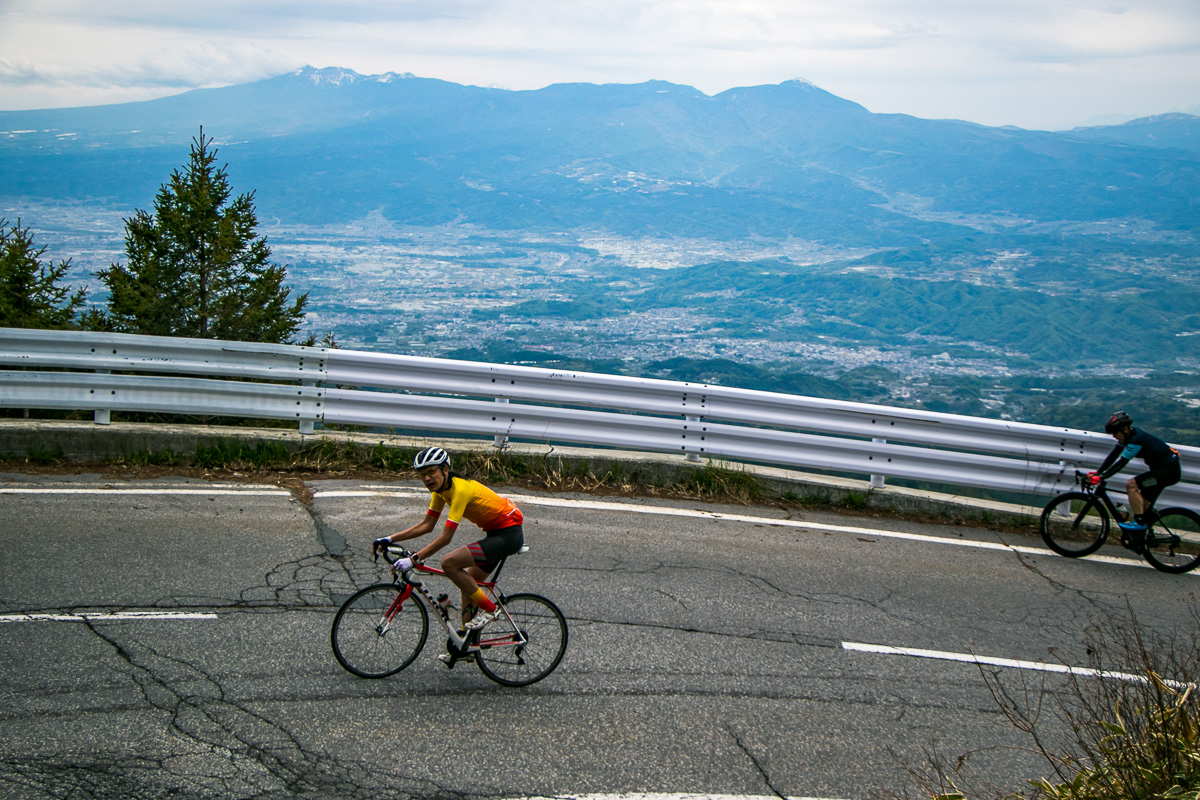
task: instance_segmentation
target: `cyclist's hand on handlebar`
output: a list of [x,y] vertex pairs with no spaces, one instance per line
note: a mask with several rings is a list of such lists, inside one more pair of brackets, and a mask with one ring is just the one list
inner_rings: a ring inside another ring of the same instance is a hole
[[395,572],[406,572],[410,570],[415,566],[416,560],[410,555],[408,555],[398,559],[393,563],[392,567]]
[[392,543],[389,537],[383,537],[374,540],[372,547],[373,555],[377,555],[380,553],[386,553],[387,549]]
[[1097,486],[1102,480],[1099,472],[1089,472],[1084,477],[1084,482],[1086,485]]

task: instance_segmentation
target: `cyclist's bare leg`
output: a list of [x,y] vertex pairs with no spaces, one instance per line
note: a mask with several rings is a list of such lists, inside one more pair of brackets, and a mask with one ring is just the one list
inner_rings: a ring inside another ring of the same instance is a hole
[[[472,619],[476,610],[472,599],[464,592],[462,598],[462,603],[461,607],[463,610],[460,616],[463,626]],[[468,571],[475,579],[477,583],[487,578],[487,573],[476,566],[470,568]]]
[[442,560],[441,567],[446,575],[460,590],[462,594],[462,620],[464,624],[471,619],[474,613],[474,607],[471,598],[479,588],[478,581],[483,580],[487,576],[475,563],[474,556],[468,547],[462,547],[452,552]]
[[1133,517],[1139,517],[1145,512],[1147,504],[1135,479],[1131,478],[1126,485],[1126,489],[1129,501],[1129,506],[1130,512]]

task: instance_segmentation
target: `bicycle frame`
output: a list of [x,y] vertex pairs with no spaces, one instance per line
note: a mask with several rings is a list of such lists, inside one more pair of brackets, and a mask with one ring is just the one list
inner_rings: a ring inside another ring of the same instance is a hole
[[[451,623],[448,612],[434,599],[421,581],[410,578],[408,574],[398,573],[394,579],[404,587],[381,618],[380,627],[385,629],[415,593],[423,599],[427,608],[433,609],[441,621],[452,644],[451,652],[469,653],[492,647],[505,646],[520,647],[527,643],[526,637],[513,621],[504,604],[504,594],[497,589],[497,580],[507,559],[502,559],[488,579],[478,583],[491,597],[509,623],[508,630],[501,633],[489,633],[485,631],[457,631]],[[419,563],[411,571],[446,578],[444,570]]]
[[[1082,492],[1095,496],[1102,502],[1111,519],[1115,522],[1121,520],[1124,515],[1120,512],[1108,493],[1107,486],[1107,481],[1101,480],[1098,484],[1092,485],[1085,481],[1086,473],[1076,470],[1076,481]],[[1146,528],[1145,541],[1154,542],[1163,540],[1154,533],[1154,526],[1158,521],[1158,515],[1153,503],[1146,508],[1143,514],[1146,520]],[[1125,532],[1122,531],[1122,544],[1126,544]]]
[[1101,500],[1110,516],[1114,521],[1119,520],[1122,516],[1117,507],[1110,497],[1107,491],[1107,482],[1102,480],[1101,482],[1095,485],[1090,485],[1083,480],[1084,474],[1077,471],[1077,482],[1080,486],[1080,490],[1088,494],[1092,494]]

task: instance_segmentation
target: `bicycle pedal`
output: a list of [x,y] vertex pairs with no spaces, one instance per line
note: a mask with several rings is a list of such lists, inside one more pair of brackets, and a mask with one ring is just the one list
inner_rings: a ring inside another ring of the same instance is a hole
[[437,655],[437,659],[447,666],[448,669],[453,669],[456,664],[460,662],[469,662],[474,661],[474,654],[469,653],[464,655],[458,656],[447,653]]

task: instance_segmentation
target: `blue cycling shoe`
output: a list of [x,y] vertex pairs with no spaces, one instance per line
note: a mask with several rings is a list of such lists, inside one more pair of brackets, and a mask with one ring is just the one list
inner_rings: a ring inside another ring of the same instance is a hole
[[1147,527],[1144,523],[1140,523],[1135,521],[1131,521],[1127,522],[1117,522],[1118,525],[1122,531],[1133,533],[1138,532],[1143,532],[1147,531]]

